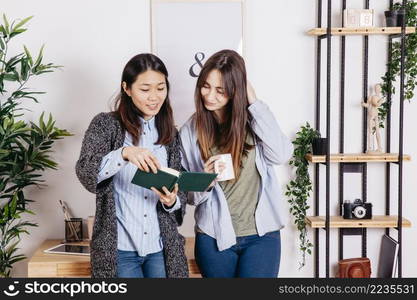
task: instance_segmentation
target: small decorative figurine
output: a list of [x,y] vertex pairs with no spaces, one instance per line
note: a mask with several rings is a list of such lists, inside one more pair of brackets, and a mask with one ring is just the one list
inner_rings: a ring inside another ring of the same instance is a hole
[[[362,106],[367,108],[367,114],[368,118],[367,122],[367,153],[371,154],[375,154],[382,153],[381,138],[379,124],[378,108],[382,105],[383,99],[381,93],[381,85],[376,83],[375,88],[375,94],[369,97],[368,102],[362,102]],[[375,138],[376,140],[376,148],[375,145]]]

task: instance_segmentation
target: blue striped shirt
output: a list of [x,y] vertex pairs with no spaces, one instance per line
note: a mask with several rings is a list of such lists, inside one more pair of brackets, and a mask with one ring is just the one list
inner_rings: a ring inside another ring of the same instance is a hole
[[[114,197],[116,206],[116,210],[118,241],[118,249],[128,251],[137,251],[139,256],[143,256],[163,250],[156,207],[159,197],[154,192],[131,183],[131,181],[137,169],[137,167],[131,163],[123,160],[121,153],[123,147],[130,146],[134,146],[132,142],[132,138],[130,134],[126,132],[124,143],[122,147],[109,153],[103,157],[98,177],[98,183],[113,176],[114,192]],[[148,120],[141,119],[143,131],[137,147],[149,149],[157,158],[163,168],[167,166],[167,154],[164,145],[154,145],[158,138],[158,133],[155,123],[155,118]],[[180,208],[180,201],[176,201],[175,205],[170,209],[165,209],[169,212],[172,212]]]

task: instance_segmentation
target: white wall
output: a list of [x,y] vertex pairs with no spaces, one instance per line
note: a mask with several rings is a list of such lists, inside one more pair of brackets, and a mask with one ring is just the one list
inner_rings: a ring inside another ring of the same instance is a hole
[[[16,39],[15,44],[25,44],[31,49],[38,49],[46,42],[45,56],[47,60],[64,66],[63,70],[45,76],[30,83],[31,87],[48,92],[40,98],[41,103],[36,105],[28,102],[25,106],[33,110],[28,113],[28,119],[36,119],[43,110],[52,113],[57,120],[57,125],[76,134],[56,144],[54,157],[60,164],[59,170],[46,172],[44,177],[49,186],[41,190],[33,189],[28,192],[28,197],[37,201],[31,208],[37,213],[33,220],[39,223],[39,227],[31,230],[30,236],[25,236],[21,244],[22,252],[30,256],[43,240],[49,238],[62,238],[64,233],[63,217],[57,202],[60,198],[68,203],[74,216],[84,217],[94,214],[94,195],[85,191],[75,176],[74,166],[78,157],[83,134],[93,116],[102,111],[108,111],[110,102],[117,92],[122,68],[129,58],[138,53],[150,51],[150,21],[148,0],[102,1],[95,0],[85,1],[75,0],[70,2],[47,0],[38,1],[22,0],[18,1],[3,1],[0,13],[6,13],[10,19],[21,18],[31,15],[36,16],[29,24],[29,31]],[[246,59],[249,78],[252,82],[259,97],[269,104],[279,121],[284,132],[293,138],[299,127],[307,121],[314,124],[315,80],[315,39],[306,35],[306,31],[316,25],[316,2],[309,0],[284,1],[264,0],[247,0],[246,39]],[[346,152],[358,152],[361,148],[361,112],[360,103],[362,96],[362,37],[349,37],[347,41],[346,90]],[[313,277],[313,258],[309,257],[305,268],[298,270],[298,234],[290,218],[282,234],[282,255],[280,277]],[[368,201],[374,203],[374,214],[384,214],[384,166],[380,164],[370,164],[368,170]],[[413,196],[417,191],[413,176],[417,171],[417,165],[414,160],[404,164],[404,215],[413,222],[417,223],[417,205]],[[386,54],[386,37],[370,37],[369,84],[375,84],[383,74]],[[403,230],[403,277],[417,277],[417,262],[415,256],[417,245],[414,239],[417,231],[415,227]],[[332,149],[337,152],[338,89],[339,73],[339,38],[333,38],[332,109],[333,130]],[[416,103],[405,103],[405,151],[415,158],[417,143],[413,130],[412,117],[417,113]],[[385,230],[369,229],[368,234],[368,256],[371,260],[373,274],[376,275],[380,239]],[[352,175],[345,175],[345,199],[351,199],[360,195],[360,179]],[[360,237],[346,237],[345,242],[345,257],[360,256]],[[332,175],[332,214],[337,212],[337,169],[334,165],[331,169]],[[186,221],[180,231],[187,236],[193,235],[193,209],[189,207]],[[334,229],[331,234],[331,266],[337,265],[337,235]],[[277,169],[283,190],[290,174],[287,165]],[[27,269],[25,260],[15,267],[13,276],[26,276]],[[378,16],[382,15],[386,3],[382,1],[370,1]],[[339,4],[334,1],[334,25],[338,24]],[[351,7],[361,7],[364,1],[350,0]],[[188,117],[177,112],[177,123],[181,124]],[[321,246],[321,277],[324,269],[324,252]],[[396,199],[397,187],[393,179],[392,198]],[[393,140],[397,139],[398,126],[393,127]],[[397,98],[394,110],[394,125],[397,120]],[[324,231],[321,231],[321,245],[324,245]],[[382,20],[379,16],[376,25],[382,25]],[[393,178],[398,167],[393,166]],[[288,210],[288,205],[282,208],[285,214]],[[324,207],[324,193],[320,207]],[[325,84],[321,93],[325,96]]]

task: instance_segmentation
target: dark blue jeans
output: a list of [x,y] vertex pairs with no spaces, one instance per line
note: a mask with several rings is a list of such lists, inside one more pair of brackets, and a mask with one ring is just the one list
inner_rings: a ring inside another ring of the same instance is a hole
[[241,237],[237,237],[237,243],[230,248],[219,252],[215,239],[203,233],[197,232],[196,236],[195,253],[195,258],[203,277],[232,278],[230,277],[263,278],[277,278],[279,269],[281,249],[280,234],[279,230],[268,233],[261,237],[257,235],[253,235]]
[[128,251],[118,250],[117,264],[117,277],[122,278],[165,278],[166,276],[164,256],[162,251],[155,253],[149,254],[143,257],[138,255],[138,251]]

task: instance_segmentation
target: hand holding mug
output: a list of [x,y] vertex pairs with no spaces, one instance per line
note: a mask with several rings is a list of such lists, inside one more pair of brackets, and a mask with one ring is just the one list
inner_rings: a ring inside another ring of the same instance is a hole
[[[216,155],[211,157],[205,162],[204,167],[204,172],[209,173],[216,173],[215,170],[215,162],[220,159],[221,156],[220,155]],[[225,163],[220,161],[217,166],[217,170],[219,174],[226,168]],[[209,188],[215,185],[215,184],[217,180],[216,178],[210,185]]]

